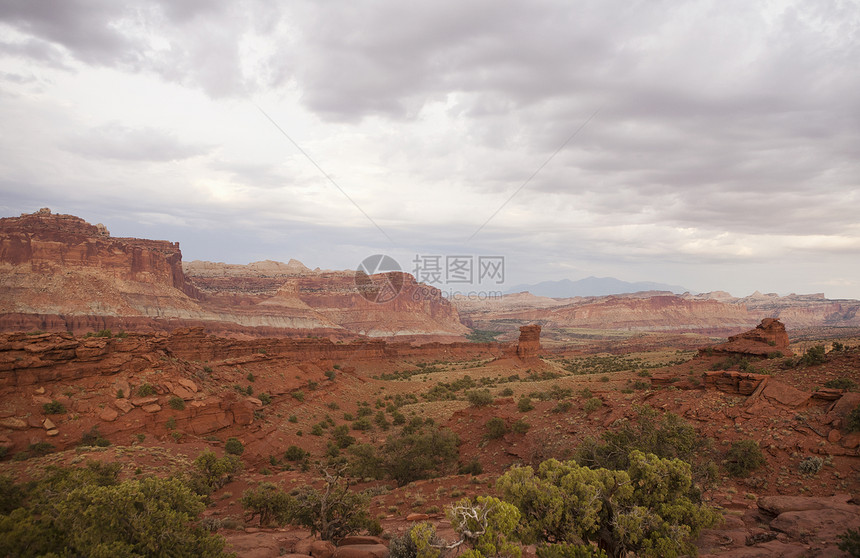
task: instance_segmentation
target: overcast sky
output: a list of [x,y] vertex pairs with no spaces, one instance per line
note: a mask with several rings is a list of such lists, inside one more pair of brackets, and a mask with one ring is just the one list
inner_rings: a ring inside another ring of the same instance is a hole
[[0,214],[10,216],[44,207],[106,224],[114,235],[179,240],[185,260],[204,259],[233,263],[296,258],[310,267],[353,270],[368,254],[389,253],[411,272],[415,255],[505,256],[506,285],[592,275],[680,284],[695,291],[826,293],[830,297],[860,297],[860,2],[856,1],[508,1],[243,1],[0,0]]

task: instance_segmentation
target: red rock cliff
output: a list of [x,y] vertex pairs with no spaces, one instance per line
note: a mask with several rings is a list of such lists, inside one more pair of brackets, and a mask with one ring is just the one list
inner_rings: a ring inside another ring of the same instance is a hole
[[29,266],[32,271],[40,273],[55,273],[68,268],[95,268],[118,279],[150,283],[158,283],[186,291],[185,277],[181,267],[181,254],[178,243],[130,238],[112,238],[104,225],[92,225],[80,218],[70,215],[54,214],[46,208],[32,214],[25,214],[20,217],[0,219],[0,263]]

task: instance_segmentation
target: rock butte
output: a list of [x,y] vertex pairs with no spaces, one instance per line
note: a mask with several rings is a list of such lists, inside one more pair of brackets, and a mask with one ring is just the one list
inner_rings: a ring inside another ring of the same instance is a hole
[[354,272],[311,271],[299,263],[258,262],[245,266],[206,262],[183,263],[178,243],[111,237],[105,227],[92,225],[75,216],[54,214],[45,208],[31,215],[0,219],[0,329],[26,331],[35,330],[85,332],[104,329],[132,331],[170,331],[180,327],[199,326],[218,334],[256,336],[324,336],[334,339],[389,336],[457,340],[467,331],[455,307],[434,288],[418,284],[411,275],[403,274],[401,295],[389,302],[377,304],[366,299],[354,284]]

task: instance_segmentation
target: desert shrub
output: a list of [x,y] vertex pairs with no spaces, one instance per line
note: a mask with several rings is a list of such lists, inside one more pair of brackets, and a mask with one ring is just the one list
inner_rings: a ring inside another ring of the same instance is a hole
[[500,438],[506,434],[508,430],[505,421],[498,417],[492,417],[485,423],[486,435],[487,439],[496,439]]
[[295,499],[271,483],[262,483],[258,486],[244,491],[241,500],[241,504],[247,515],[247,519],[251,520],[255,517],[259,517],[259,525],[263,528],[272,524],[283,525],[289,522],[295,505]]
[[526,395],[522,395],[519,399],[517,405],[517,409],[521,412],[528,412],[534,409],[534,406],[530,397]]
[[348,447],[355,443],[356,439],[349,434],[349,427],[345,425],[339,425],[332,429],[331,434],[333,439],[339,448],[343,449]]
[[293,398],[300,402],[304,402],[305,396],[304,392],[300,390],[295,391],[290,394]]
[[799,468],[800,472],[808,476],[813,476],[818,473],[823,465],[824,461],[821,457],[815,456],[809,456],[800,461]]
[[234,437],[230,437],[225,443],[225,452],[229,454],[239,456],[244,452],[244,446],[241,441]]
[[378,450],[368,445],[363,445],[356,451],[350,450],[353,456],[359,455],[366,463],[372,463],[387,477],[393,479],[400,487],[416,480],[424,479],[448,473],[455,467],[459,456],[459,438],[451,430],[423,423],[412,427],[406,426],[398,433],[390,435]]
[[28,445],[27,449],[15,455],[14,459],[17,461],[22,461],[31,458],[44,456],[52,452],[56,449],[55,446],[47,442],[36,442]]
[[359,431],[368,431],[373,429],[373,425],[370,420],[366,417],[362,417],[355,420],[352,424],[352,429]]
[[555,544],[547,544],[541,545],[536,548],[536,554],[537,558],[607,558],[606,553],[602,550],[590,545],[566,543],[557,543]]
[[284,458],[289,461],[300,461],[304,459],[309,455],[307,451],[295,445],[290,445],[285,452]]
[[42,410],[44,414],[63,414],[67,411],[64,405],[60,402],[56,400],[52,400],[51,402],[43,404]]
[[118,466],[88,463],[87,467],[73,469],[57,468],[47,469],[48,474],[25,487],[26,497],[10,514],[0,516],[0,556],[57,556],[130,557],[135,556],[226,557],[223,538],[214,535],[195,525],[197,517],[204,507],[199,498],[179,479],[162,479],[154,477],[117,483]]
[[758,442],[750,439],[745,439],[733,442],[725,457],[724,462],[726,468],[730,475],[737,477],[746,477],[753,471],[766,464],[766,460],[759,446]]
[[810,366],[824,363],[826,359],[825,348],[823,345],[816,345],[816,346],[809,348],[799,360],[799,364],[806,366]]
[[331,381],[334,381],[336,377],[336,372],[333,370],[329,370],[325,372],[325,374],[326,378]]
[[176,428],[176,421],[174,417],[170,417],[166,422],[165,425],[168,430],[172,430]]
[[693,483],[690,465],[678,459],[665,459],[635,450],[627,456],[628,469],[622,470],[583,467],[574,461],[561,462],[553,459],[543,462],[536,471],[529,466],[509,469],[497,482],[497,488],[503,499],[517,507],[522,515],[517,528],[520,539],[527,543],[551,543],[595,544],[613,557],[632,555],[647,557],[674,557],[696,554],[694,543],[701,529],[715,524],[719,518],[717,511],[699,502],[699,494]]
[[498,557],[521,558],[521,546],[516,544],[517,536],[515,532],[520,519],[520,510],[515,506],[491,496],[478,496],[473,499],[465,498],[451,505],[447,513],[449,521],[462,542],[471,549],[465,555],[471,558]]
[[270,404],[272,400],[271,396],[264,392],[263,392],[259,394],[258,393],[258,398],[264,405],[268,405]]
[[633,421],[625,419],[617,422],[614,430],[607,430],[597,439],[590,437],[586,438],[574,454],[575,461],[583,465],[596,468],[619,469],[626,469],[629,465],[626,459],[632,450],[637,450],[664,458],[678,458],[690,463],[708,443],[698,435],[694,427],[677,415],[668,412],[661,415],[651,407],[637,407],[637,417]]
[[392,414],[392,425],[402,425],[406,423],[406,417],[399,411],[395,410]]
[[168,403],[171,408],[175,410],[185,410],[185,402],[182,398],[174,396],[175,397],[171,397]]
[[415,524],[408,530],[400,536],[392,539],[389,546],[389,553],[390,558],[438,558],[442,555],[439,549],[443,544],[443,541],[437,536],[435,526],[427,522],[421,522]]
[[104,438],[101,434],[97,425],[96,425],[82,435],[80,446],[91,446],[106,447],[110,445],[110,441]]
[[288,418],[288,422],[293,423],[297,423],[298,421],[298,419],[296,415],[290,415]]
[[590,413],[596,410],[601,407],[603,403],[601,399],[596,397],[592,397],[587,400],[584,404],[583,408],[586,413]]
[[255,375],[251,372],[249,372],[246,376],[247,381],[250,382],[255,382],[256,379]]
[[461,464],[458,469],[458,474],[464,475],[468,474],[474,476],[479,475],[483,473],[483,468],[481,463],[475,458],[467,464]]
[[150,383],[145,383],[137,388],[137,397],[144,397],[151,396],[156,394],[156,390]]
[[856,382],[850,378],[846,377],[841,377],[826,381],[824,386],[828,388],[837,389],[852,390],[856,388],[857,386]]
[[633,384],[633,389],[640,390],[642,390],[650,388],[651,386],[650,382],[645,381],[641,380],[636,380]]
[[848,529],[846,532],[839,536],[838,548],[853,557],[860,557],[860,530]]
[[318,436],[322,436],[324,432],[323,426],[319,423],[312,425],[311,431],[311,435]]
[[855,432],[860,431],[860,405],[859,405],[853,409],[846,415],[845,424],[845,428],[847,432]]
[[[367,479],[381,479],[385,477],[387,473],[382,464],[382,458],[376,447],[370,444],[364,443],[362,444],[354,444],[349,447],[349,472],[353,477]],[[336,446],[332,446],[331,452],[335,458],[339,453]]]
[[10,513],[15,509],[23,505],[26,493],[25,488],[15,483],[11,476],[5,475],[0,475],[0,514],[6,515]]
[[384,411],[378,411],[374,418],[374,424],[382,430],[386,430],[391,426],[386,416]]
[[370,527],[371,520],[368,514],[370,496],[365,492],[357,492],[349,490],[349,483],[337,472],[325,471],[325,487],[321,492],[307,485],[290,493],[295,502],[289,522],[309,528],[312,534],[318,534],[324,540],[335,540]]
[[488,388],[483,390],[473,390],[466,393],[467,399],[471,405],[478,407],[489,405],[493,403],[494,399]]
[[192,468],[187,477],[187,483],[198,495],[207,496],[232,480],[233,475],[241,470],[242,466],[241,460],[236,455],[226,455],[220,458],[210,450],[205,450],[195,458]]
[[551,412],[556,413],[563,413],[569,411],[573,404],[569,401],[561,401],[556,404],[556,406],[551,409]]
[[506,387],[500,392],[500,396],[504,397],[508,397],[512,396],[514,392],[513,391],[510,387]]
[[511,431],[517,434],[525,434],[530,429],[530,425],[522,418],[514,422],[511,426]]

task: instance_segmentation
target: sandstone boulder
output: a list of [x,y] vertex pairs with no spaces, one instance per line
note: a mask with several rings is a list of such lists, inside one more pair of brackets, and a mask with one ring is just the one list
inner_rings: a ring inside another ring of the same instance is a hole
[[134,409],[134,405],[126,399],[116,399],[114,402],[114,406],[125,414],[129,412]]
[[105,407],[102,411],[99,416],[101,420],[108,422],[112,422],[116,420],[119,415],[117,411],[111,407]]
[[336,549],[334,554],[334,558],[389,558],[389,549],[383,544],[360,544],[354,545],[341,546]]
[[798,407],[804,405],[810,398],[810,394],[778,381],[773,380],[768,382],[761,393],[763,397],[772,402],[776,402],[791,407]]
[[814,540],[820,543],[825,542],[835,542],[838,536],[842,534],[849,528],[856,529],[860,526],[860,508],[852,506],[859,509],[835,508],[821,509],[805,511],[793,511],[780,514],[772,523],[770,527],[786,534],[793,539]]
[[827,423],[832,424],[836,421],[839,420],[844,422],[845,417],[860,404],[860,393],[848,392],[842,395],[839,399],[835,401],[829,409],[825,419]]
[[29,428],[27,422],[19,418],[12,417],[8,417],[0,420],[0,427],[6,428],[14,430],[25,430]]
[[311,556],[315,558],[333,558],[336,548],[332,542],[321,540],[315,540],[311,542],[309,551]]
[[194,393],[197,393],[198,389],[197,385],[193,381],[183,378],[178,379],[178,383],[182,386]]
[[764,496],[758,500],[758,508],[770,514],[777,516],[786,512],[818,510],[836,507],[849,506],[853,509],[855,508],[860,512],[860,507],[854,506],[848,503],[852,495],[844,494],[828,497],[781,496]]

